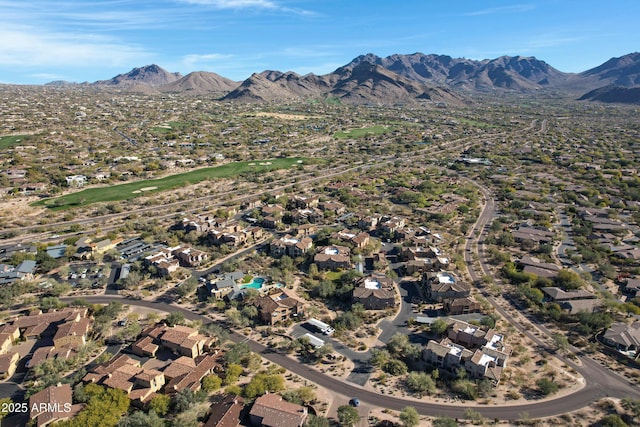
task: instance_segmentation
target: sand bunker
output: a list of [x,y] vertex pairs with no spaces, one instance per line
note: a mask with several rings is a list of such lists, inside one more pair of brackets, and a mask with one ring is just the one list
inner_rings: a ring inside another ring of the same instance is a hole
[[155,190],[159,187],[155,186],[153,187],[146,187],[139,189],[141,190],[136,190],[131,193],[137,194],[143,192]]

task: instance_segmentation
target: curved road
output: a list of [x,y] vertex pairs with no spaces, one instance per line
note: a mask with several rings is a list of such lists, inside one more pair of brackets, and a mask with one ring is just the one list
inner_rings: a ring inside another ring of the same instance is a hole
[[[627,379],[599,364],[587,356],[578,355],[579,365],[566,357],[559,357],[563,362],[578,372],[586,380],[586,386],[580,390],[558,399],[533,405],[536,409],[539,405],[548,410],[547,415],[573,411],[589,404],[601,398],[609,396],[622,398],[627,397],[640,398],[640,391],[630,383]],[[481,279],[473,267],[473,261],[471,255],[475,244],[479,256],[480,274],[489,275],[490,271],[486,265],[478,243],[479,239],[484,235],[486,226],[489,225],[495,214],[495,201],[491,196],[490,190],[471,180],[467,180],[479,188],[485,199],[485,205],[477,221],[468,234],[470,237],[465,246],[465,258],[471,278],[474,283],[480,283]],[[542,349],[554,351],[553,346],[532,332],[527,326],[532,326],[544,335],[542,336],[549,340],[552,332],[534,319],[530,319],[530,325],[524,325],[506,310],[500,306],[496,298],[483,291],[483,295],[501,315],[505,319]],[[533,416],[541,416],[529,405],[529,409],[523,409]],[[578,349],[572,348],[579,355]]]
[[[267,347],[240,334],[232,332],[230,339],[235,342],[247,342],[252,350],[265,358],[318,385],[347,396],[357,396],[361,401],[374,407],[400,410],[409,405],[415,407],[420,414],[435,416],[446,416],[464,418],[464,409],[471,407],[485,417],[493,419],[516,420],[525,412],[535,418],[561,414],[579,409],[607,395],[619,397],[640,396],[635,390],[630,394],[628,385],[614,383],[615,387],[604,388],[600,376],[590,379],[586,387],[576,393],[556,399],[521,405],[491,406],[453,405],[432,403],[381,395],[377,393],[326,375],[306,365],[301,364],[285,355],[274,352]],[[84,296],[88,302],[105,304],[115,300],[125,304],[145,307],[167,312],[181,312],[188,320],[198,320],[205,324],[213,322],[207,316],[196,313],[176,305],[152,301],[126,299],[119,296]],[[582,370],[601,372],[602,368],[593,362],[595,366],[586,365]],[[74,298],[60,298],[64,301],[72,301]],[[589,372],[580,372],[588,376]]]

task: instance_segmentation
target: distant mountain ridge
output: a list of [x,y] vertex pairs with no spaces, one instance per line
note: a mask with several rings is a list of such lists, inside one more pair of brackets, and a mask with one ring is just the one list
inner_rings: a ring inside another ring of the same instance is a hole
[[[525,93],[548,89],[569,93],[582,94],[603,87],[612,86],[630,88],[640,85],[640,53],[633,53],[617,58],[612,58],[599,66],[581,73],[564,73],[533,57],[513,56],[504,56],[493,59],[475,60],[432,54],[395,54],[383,58],[371,53],[359,56],[331,73],[323,75],[308,74],[303,76],[291,71],[287,72],[268,70],[253,74],[243,82],[236,82],[211,72],[199,71],[183,76],[179,73],[171,73],[154,64],[137,68],[108,80],[96,81],[91,86],[112,86],[148,92],[188,92],[200,94],[218,94],[224,100],[253,101],[272,101],[300,98],[336,97],[347,102],[358,103],[398,103],[427,101],[438,102],[465,102],[465,93],[503,91]],[[73,86],[67,82],[51,82],[50,85]],[[623,93],[619,90],[610,93]]]
[[400,55],[396,54],[383,58],[370,54],[359,56],[344,67],[352,67],[364,62],[374,63],[412,80],[424,83],[439,83],[470,90],[482,90],[505,89],[520,91],[534,90],[565,79],[568,75],[555,69],[544,62],[532,57],[513,57],[505,56],[490,60],[479,61],[440,55],[416,53],[408,55]]
[[120,74],[108,80],[97,81],[92,85],[130,86],[138,84],[142,84],[152,86],[157,86],[173,82],[181,78],[183,76],[179,73],[172,73],[168,72],[159,66],[154,64],[132,69],[129,73]]
[[613,103],[636,104],[640,105],[640,87],[632,87],[630,88],[612,85],[596,89],[587,93],[578,99],[579,100],[597,101],[607,103]]
[[166,91],[174,91],[178,92],[187,91],[191,91],[195,93],[202,94],[212,92],[217,92],[226,93],[236,88],[238,83],[212,72],[198,71],[200,72],[193,72],[177,80],[163,85],[161,90]]

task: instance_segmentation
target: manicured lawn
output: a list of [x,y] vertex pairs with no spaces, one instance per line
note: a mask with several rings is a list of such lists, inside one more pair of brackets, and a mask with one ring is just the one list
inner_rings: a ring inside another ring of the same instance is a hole
[[15,135],[11,136],[4,136],[0,137],[0,149],[2,149],[9,148],[13,146],[18,145],[22,142],[27,135]]
[[339,271],[328,271],[323,274],[325,274],[325,278],[330,281],[335,282],[340,279],[341,275],[342,277],[343,272]]
[[169,121],[170,122],[163,123],[159,126],[151,128],[151,131],[155,132],[164,133],[168,133],[169,131],[181,129],[187,127],[188,123],[181,122]]
[[369,135],[378,135],[383,134],[389,131],[389,128],[384,126],[373,126],[375,127],[353,129],[345,131],[337,132],[334,135],[334,137],[339,138],[356,138]]
[[458,118],[460,117],[456,118],[455,119],[455,120],[463,124],[464,124],[475,127],[483,128],[485,129],[498,128],[499,126],[488,123],[464,118]]
[[60,197],[33,202],[33,206],[45,206],[53,210],[62,210],[99,202],[128,200],[144,194],[149,194],[183,187],[209,179],[233,177],[248,172],[266,172],[274,170],[288,168],[296,164],[303,164],[310,161],[315,162],[315,159],[294,158],[281,158],[275,159],[231,163],[219,166],[199,169],[184,173],[167,176],[162,178],[139,181],[106,187],[90,188]]

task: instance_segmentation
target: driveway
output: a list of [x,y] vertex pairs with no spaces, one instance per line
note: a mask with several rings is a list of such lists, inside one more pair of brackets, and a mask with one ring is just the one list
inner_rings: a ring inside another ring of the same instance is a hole
[[378,325],[382,331],[379,336],[378,339],[384,343],[386,343],[397,333],[409,336],[410,342],[418,344],[425,344],[428,340],[421,334],[417,334],[411,331],[407,326],[408,320],[412,317],[416,317],[418,313],[414,313],[412,301],[419,298],[419,294],[416,282],[407,280],[403,280],[397,284],[400,294],[400,308],[398,313],[394,319],[386,319],[382,321]]
[[316,332],[313,327],[309,327],[304,323],[295,325],[292,330],[292,338],[298,338],[308,333],[325,342],[325,344],[331,344],[335,351],[350,360],[354,362],[354,369],[347,378],[347,381],[363,386],[368,381],[371,371],[369,362],[371,355],[369,351],[362,352],[358,352],[346,346],[339,341],[329,336]]

